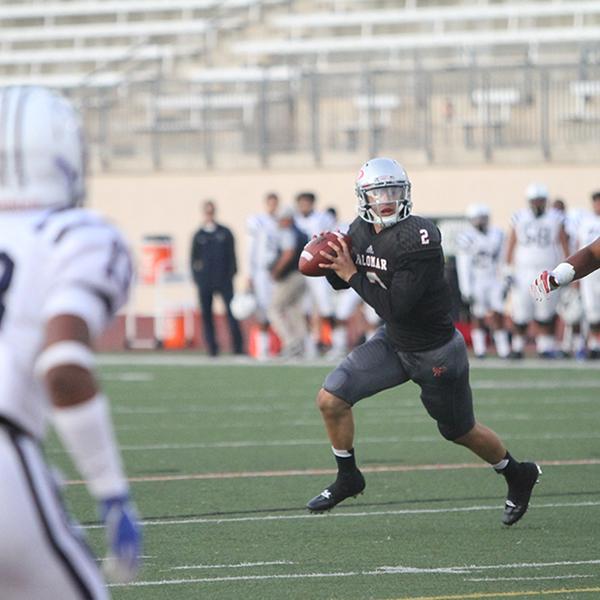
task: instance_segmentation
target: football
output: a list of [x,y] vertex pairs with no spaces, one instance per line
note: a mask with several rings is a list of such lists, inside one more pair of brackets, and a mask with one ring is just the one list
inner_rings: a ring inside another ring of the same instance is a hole
[[329,253],[334,253],[333,249],[329,247],[328,242],[339,243],[340,239],[344,240],[351,252],[351,238],[347,235],[340,232],[326,232],[308,241],[301,254],[298,265],[301,273],[306,276],[313,277],[323,276],[331,271],[319,267],[319,264],[327,263],[329,261],[319,253],[324,250]]

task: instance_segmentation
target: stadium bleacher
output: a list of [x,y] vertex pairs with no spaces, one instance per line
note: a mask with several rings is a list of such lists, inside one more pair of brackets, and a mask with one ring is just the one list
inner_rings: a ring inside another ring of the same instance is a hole
[[600,14],[600,6],[597,2],[572,2],[536,3],[531,2],[495,4],[479,4],[396,9],[338,11],[292,14],[275,16],[272,20],[274,26],[284,29],[289,29],[293,34],[298,35],[317,29],[335,29],[358,28],[365,36],[374,33],[377,26],[386,27],[407,24],[430,27],[437,33],[446,30],[456,23],[490,27],[489,21],[495,21],[491,27],[513,29],[518,29],[523,22],[530,21],[540,22],[553,18],[566,26],[581,27]]
[[[147,151],[147,133],[166,134],[155,138],[155,155],[168,139],[170,153],[191,151],[193,140],[179,143],[177,135],[184,132],[215,136],[209,143],[217,148],[226,143],[219,132],[244,131],[236,153],[258,152],[263,158],[283,147],[288,154],[303,153],[318,160],[329,151],[360,152],[382,150],[391,143],[421,149],[431,161],[435,144],[451,145],[458,160],[474,153],[491,160],[493,147],[543,147],[546,156],[555,132],[565,141],[570,127],[577,127],[577,139],[598,140],[600,3],[590,0],[535,2],[468,0],[214,0],[55,0],[45,3],[6,1],[0,14],[0,84],[39,83],[67,90],[72,97],[81,97],[100,144],[116,144],[134,154]],[[249,136],[260,130],[260,138],[249,144]],[[102,148],[105,156],[111,156],[111,146]]]
[[496,48],[514,46],[522,47],[526,56],[529,47],[547,45],[556,51],[556,46],[587,42],[593,43],[600,39],[600,27],[584,27],[578,28],[564,27],[562,28],[535,28],[476,31],[467,30],[434,32],[402,34],[343,36],[282,39],[268,39],[239,42],[233,45],[233,51],[244,57],[265,56],[272,58],[283,56],[293,56],[297,57],[343,55],[346,60],[350,60],[357,55],[362,55],[366,52],[393,57],[393,53],[399,51],[432,50],[436,49],[462,51],[466,48]]

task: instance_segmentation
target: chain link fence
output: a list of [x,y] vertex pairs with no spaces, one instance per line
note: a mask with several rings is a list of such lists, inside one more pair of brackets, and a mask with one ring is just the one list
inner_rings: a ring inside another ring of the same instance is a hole
[[440,71],[403,71],[358,69],[346,73],[292,72],[288,78],[271,80],[267,77],[251,82],[189,82],[158,77],[146,82],[132,82],[113,88],[86,91],[77,98],[84,112],[95,170],[174,170],[224,168],[305,167],[309,166],[342,167],[356,164],[368,156],[391,154],[406,162],[457,165],[484,163],[523,164],[547,161],[582,163],[596,162],[600,154],[600,66],[563,65],[551,67],[469,68]]

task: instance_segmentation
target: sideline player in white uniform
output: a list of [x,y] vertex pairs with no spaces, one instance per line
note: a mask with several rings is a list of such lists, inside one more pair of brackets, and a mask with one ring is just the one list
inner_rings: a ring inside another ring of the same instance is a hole
[[[585,317],[589,326],[589,332],[587,344],[589,358],[600,359],[600,271],[597,270],[581,280],[580,287]],[[577,237],[579,248],[589,245],[600,237],[600,190],[591,195],[593,212],[582,218],[579,224]]]
[[486,204],[472,204],[467,208],[466,215],[470,223],[457,238],[458,249],[457,256],[457,272],[459,285],[462,297],[469,304],[472,320],[472,328],[471,332],[474,352],[479,359],[486,355],[486,343],[485,320],[489,315],[498,357],[505,358],[509,355],[510,349],[507,331],[504,327],[504,296],[499,277],[499,268],[503,252],[504,234],[500,229],[490,226],[490,210]]
[[[561,343],[561,353],[566,357],[573,356],[582,360],[585,356],[585,340],[582,332],[583,308],[579,286],[574,285],[562,288],[557,308],[557,313],[562,320],[564,325]],[[580,210],[573,210],[567,211],[567,206],[563,199],[557,198],[552,202],[552,207],[563,219],[564,226],[568,239],[568,254],[574,253],[578,248],[577,240],[579,223],[584,216],[584,212]]]
[[117,309],[126,301],[131,275],[131,261],[120,232],[92,212],[74,207],[84,197],[84,149],[78,116],[69,101],[41,87],[0,87],[0,328],[0,586],[2,600],[46,600],[105,599],[109,597],[100,571],[81,535],[68,518],[41,449],[47,426],[51,422],[98,504],[100,517],[105,524],[108,548],[107,574],[116,580],[131,580],[136,573],[140,547],[140,532],[112,427],[107,400],[95,382],[92,340],[102,332]]
[[279,230],[277,216],[279,201],[278,195],[274,193],[268,193],[265,197],[265,212],[249,216],[247,223],[247,229],[249,237],[249,283],[248,287],[254,294],[257,306],[256,317],[259,328],[259,332],[257,340],[257,359],[262,360],[268,358],[269,350],[269,322],[267,317],[271,303],[273,292],[273,283],[270,272],[278,253],[278,242]]
[[555,356],[555,346],[554,329],[558,295],[553,295],[547,303],[535,303],[529,293],[530,283],[543,268],[549,264],[554,264],[568,254],[568,242],[561,216],[554,211],[547,209],[548,191],[545,185],[533,183],[526,189],[526,196],[529,206],[520,210],[513,215],[507,247],[506,268],[514,282],[511,290],[513,331],[511,356],[515,358],[523,358],[526,332],[529,323],[534,320],[537,326],[536,349],[539,357],[548,358]]
[[[323,277],[312,277],[307,279],[307,284],[309,299],[309,304],[306,314],[311,315],[315,306],[318,318],[318,330],[309,335],[305,345],[305,353],[308,358],[314,358],[317,353],[317,344],[323,322],[328,322],[333,332],[335,325],[333,321],[334,317],[334,297],[332,289]],[[326,231],[334,230],[335,226],[334,218],[328,213],[315,210],[316,198],[315,194],[311,192],[301,192],[296,195],[296,212],[294,216],[294,222],[301,231],[306,234],[309,240],[314,236]]]
[[546,301],[549,294],[560,287],[566,286],[573,282],[591,275],[596,271],[600,269],[600,237],[597,238],[573,254],[565,259],[565,261],[556,266],[552,271],[544,270],[535,278],[530,287],[530,292],[533,298],[538,302],[542,302]]

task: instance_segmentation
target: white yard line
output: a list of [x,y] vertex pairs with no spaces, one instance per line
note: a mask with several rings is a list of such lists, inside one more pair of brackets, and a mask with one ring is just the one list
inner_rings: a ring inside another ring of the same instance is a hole
[[205,564],[199,565],[185,565],[173,567],[164,570],[172,571],[185,570],[214,569],[233,569],[253,567],[259,566],[260,567],[266,566],[289,565],[297,564],[292,561],[279,561],[249,562],[230,564],[223,564],[209,565]]
[[[345,512],[341,511],[323,515],[317,515],[306,513],[291,515],[272,515],[237,517],[195,518],[167,519],[149,519],[142,521],[145,527],[157,526],[161,527],[198,524],[203,525],[220,525],[226,523],[257,522],[261,523],[273,521],[290,521],[312,519],[355,518],[365,518],[386,516],[411,516],[419,514],[443,514],[488,511],[500,511],[499,505],[479,505],[463,507],[430,508],[414,509],[403,509],[379,511]],[[579,508],[596,507],[600,506],[600,501],[575,502],[535,504],[534,509]],[[92,525],[82,525],[83,529],[103,529],[104,525],[98,524]]]
[[471,388],[476,389],[493,390],[498,389],[509,390],[513,389],[518,390],[523,390],[534,389],[538,390],[559,389],[592,389],[600,387],[600,376],[598,379],[584,380],[549,380],[537,381],[533,380],[529,381],[497,381],[499,380],[475,381],[471,382]]
[[[507,565],[476,565],[429,568],[424,568],[404,566],[393,567],[381,567],[374,570],[364,571],[345,571],[302,573],[292,573],[265,575],[240,575],[177,579],[166,579],[150,581],[140,581],[129,584],[113,584],[109,587],[120,587],[127,586],[140,587],[224,582],[258,580],[273,580],[311,578],[326,578],[364,576],[404,575],[441,573],[442,574],[462,574],[482,570],[510,569],[519,570],[533,568],[543,568],[559,566],[592,565],[600,564],[600,560],[589,560],[587,561],[569,561],[542,563],[518,563]],[[530,579],[563,579],[580,576],[547,577],[468,579],[470,581],[492,581]],[[588,578],[594,575],[587,575]]]
[[116,381],[125,382],[140,383],[154,381],[156,377],[154,373],[143,372],[135,371],[130,372],[114,373],[106,373],[102,375],[102,381]]
[[441,572],[462,573],[475,571],[488,570],[517,569],[567,566],[586,565],[593,565],[600,564],[600,559],[587,559],[589,560],[571,561],[535,562],[513,563],[505,563],[490,565],[464,565],[442,568],[443,570],[438,569],[407,567],[402,566],[396,567],[380,567],[379,569],[387,572],[400,573],[430,573]]
[[247,575],[214,577],[175,579],[168,579],[152,581],[139,581],[127,584],[109,584],[109,587],[144,587],[153,586],[176,585],[195,583],[207,583],[237,581],[264,580],[289,579],[323,578],[340,577],[346,577],[368,575],[381,575],[381,573],[370,573],[357,571],[355,572],[310,573],[270,575]]
[[[193,353],[186,354],[154,353],[139,353],[132,352],[123,354],[105,353],[99,353],[98,358],[98,364],[105,366],[162,366],[193,367],[210,366],[227,368],[233,366],[240,366],[260,368],[279,367],[311,368],[318,367],[330,368],[340,361],[330,361],[322,358],[317,360],[302,360],[296,359],[292,361],[279,359],[261,362],[246,356],[235,357],[231,356],[224,356],[213,358]],[[484,361],[471,360],[471,369],[475,371],[480,370],[518,370],[522,371],[531,370],[550,369],[597,370],[598,364],[593,361],[583,362],[568,360],[554,360],[550,361],[531,358],[521,362],[506,361],[491,358]]]
[[476,582],[508,581],[520,581],[543,580],[552,580],[575,579],[589,578],[596,577],[595,575],[569,575],[547,576],[539,576],[509,577],[487,578],[465,578],[465,581]]

